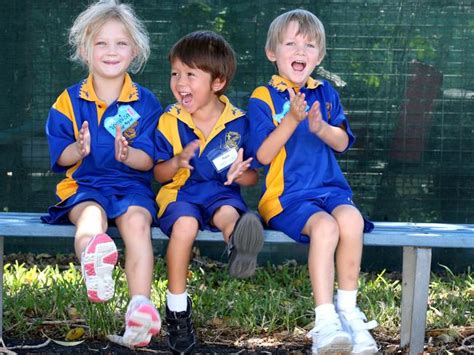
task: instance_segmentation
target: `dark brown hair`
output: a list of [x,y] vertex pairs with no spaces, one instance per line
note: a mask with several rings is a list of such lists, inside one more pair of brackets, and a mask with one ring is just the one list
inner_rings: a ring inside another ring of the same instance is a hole
[[193,68],[197,68],[205,72],[210,73],[212,81],[218,78],[226,82],[223,88],[215,93],[219,95],[223,94],[230,83],[236,71],[236,60],[234,51],[227,41],[220,35],[211,31],[196,31],[186,35],[173,45],[168,55],[170,63],[178,59],[189,67]]

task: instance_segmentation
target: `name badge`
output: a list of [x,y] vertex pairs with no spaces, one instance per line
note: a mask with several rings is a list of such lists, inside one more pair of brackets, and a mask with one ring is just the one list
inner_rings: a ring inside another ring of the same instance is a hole
[[228,149],[224,150],[219,150],[219,152],[215,152],[216,154],[212,157],[210,157],[210,159],[215,168],[217,172],[220,172],[231,165],[237,158],[238,157],[238,153],[236,149]]
[[[285,102],[282,108],[282,112],[274,115],[273,118],[273,119],[279,123],[281,123],[282,118],[290,111],[290,101],[285,101]],[[305,110],[305,112],[308,112],[310,108],[308,105],[306,105]]]
[[104,126],[109,133],[114,137],[116,133],[116,126],[120,125],[122,133],[125,131],[141,117],[130,105],[123,105],[118,107],[118,111],[116,115],[107,117],[104,122]]

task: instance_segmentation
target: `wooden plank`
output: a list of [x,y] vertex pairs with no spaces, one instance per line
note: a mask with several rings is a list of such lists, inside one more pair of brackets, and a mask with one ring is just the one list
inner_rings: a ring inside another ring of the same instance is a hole
[[[474,225],[427,223],[383,222],[375,222],[375,228],[372,233],[364,234],[364,245],[373,246],[408,246],[454,248],[474,248]],[[75,227],[71,225],[50,225],[42,223],[40,219],[41,213],[24,213],[2,212],[0,216],[0,235],[8,237],[73,237]],[[294,241],[283,233],[271,230],[265,230],[265,243],[294,243]],[[198,236],[197,241],[222,241],[221,234],[207,231],[201,231]],[[157,227],[152,229],[152,238],[158,240],[169,240]],[[113,237],[120,237],[117,229],[113,227],[107,231]]]

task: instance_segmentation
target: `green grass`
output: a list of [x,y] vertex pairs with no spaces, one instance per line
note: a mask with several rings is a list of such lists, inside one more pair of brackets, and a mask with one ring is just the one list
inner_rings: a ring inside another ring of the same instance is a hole
[[[293,263],[277,266],[260,267],[255,276],[249,280],[239,280],[230,278],[225,268],[216,262],[193,263],[189,272],[189,292],[193,300],[194,321],[197,329],[206,329],[213,332],[231,332],[235,335],[261,336],[282,332],[292,333],[295,328],[310,329],[314,318],[314,308],[308,274],[306,266]],[[120,266],[115,269],[116,289],[115,297],[106,304],[92,304],[87,300],[85,288],[77,265],[70,264],[66,268],[57,266],[29,267],[17,262],[4,265],[4,334],[6,338],[40,338],[43,334],[63,340],[69,329],[80,326],[85,328],[87,338],[102,338],[108,334],[122,334],[124,314],[128,303],[128,291],[123,270]],[[471,271],[456,275],[447,269],[442,274],[432,274],[427,319],[427,330],[433,329],[472,326],[474,322],[474,276]],[[382,272],[375,274],[362,274],[360,280],[359,305],[369,319],[376,319],[379,324],[376,333],[397,339],[400,325],[401,282],[398,277]],[[151,298],[162,314],[164,313],[165,293],[167,284],[164,260],[159,259],[156,264]]]

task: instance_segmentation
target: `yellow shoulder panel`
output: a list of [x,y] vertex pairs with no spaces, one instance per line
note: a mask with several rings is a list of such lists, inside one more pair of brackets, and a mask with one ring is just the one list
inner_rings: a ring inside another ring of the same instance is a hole
[[58,97],[56,101],[53,105],[52,107],[61,113],[73,122],[74,135],[77,139],[78,135],[78,128],[74,113],[74,112],[71,100],[69,94],[67,90],[64,90],[62,94]]
[[168,141],[173,147],[174,155],[180,154],[183,149],[178,129],[178,119],[174,116],[168,113],[164,113],[159,120],[158,126],[158,130],[165,136]]
[[267,103],[271,110],[273,116],[275,115],[275,111],[273,103],[273,101],[271,98],[270,93],[267,87],[263,86],[261,86],[256,88],[253,92],[251,96],[251,98],[256,98],[261,100],[266,103]]

